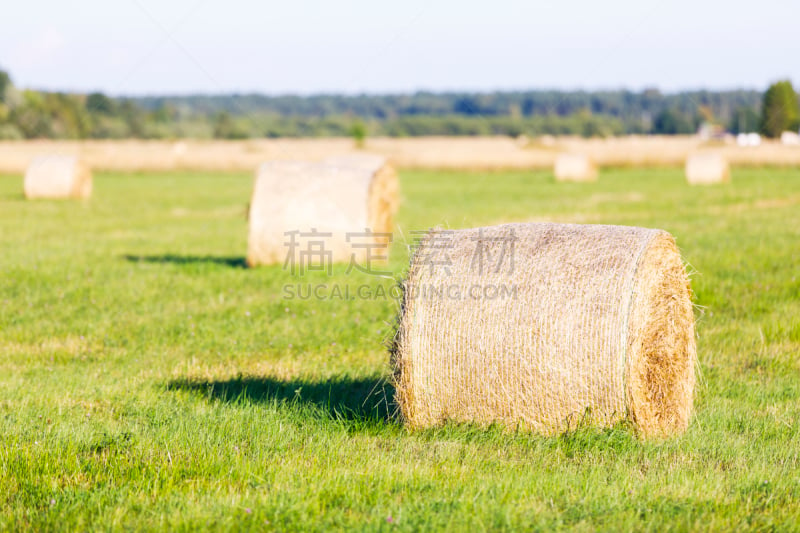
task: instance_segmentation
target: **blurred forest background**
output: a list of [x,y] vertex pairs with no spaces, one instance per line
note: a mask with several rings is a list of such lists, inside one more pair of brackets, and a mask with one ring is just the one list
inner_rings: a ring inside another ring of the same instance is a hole
[[296,137],[388,136],[393,137],[434,135],[455,136],[504,135],[577,135],[585,137],[603,137],[631,134],[694,134],[703,123],[731,133],[760,132],[769,137],[779,136],[781,131],[798,128],[797,94],[789,81],[777,82],[765,93],[754,90],[696,91],[665,94],[656,89],[640,91],[579,91],[569,92],[549,90],[483,93],[429,93],[386,95],[359,95],[269,96],[257,94],[205,95],[123,98],[98,93],[74,94],[17,89],[10,75],[0,69],[0,140],[43,138],[66,139],[171,139],[175,138],[230,139]]

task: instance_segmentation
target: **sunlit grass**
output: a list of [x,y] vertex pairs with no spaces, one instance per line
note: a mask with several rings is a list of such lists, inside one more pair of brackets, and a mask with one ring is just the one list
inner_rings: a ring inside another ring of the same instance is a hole
[[243,268],[246,239],[245,208],[252,184],[249,174],[97,174],[91,202],[25,202],[19,176],[0,177],[0,529],[178,528],[327,530],[331,528],[476,530],[487,529],[792,529],[800,517],[800,169],[735,169],[731,186],[690,189],[678,169],[606,170],[596,184],[556,184],[547,172],[401,172],[404,204],[398,218],[389,270],[399,277],[407,264],[411,232],[438,225],[455,228],[511,221],[542,220],[655,226],[672,232],[691,267],[698,311],[700,375],[695,417],[686,435],[661,443],[641,443],[624,427],[603,431],[587,429],[553,438],[456,426],[411,435],[393,419],[386,343],[398,304],[392,297],[285,299],[284,284],[319,284],[369,288],[370,295],[390,294],[395,280],[335,268],[332,279],[318,274],[293,277],[279,266],[250,270]]

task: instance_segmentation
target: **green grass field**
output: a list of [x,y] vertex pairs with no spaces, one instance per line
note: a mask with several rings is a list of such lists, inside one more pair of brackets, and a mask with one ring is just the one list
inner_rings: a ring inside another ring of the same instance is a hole
[[[698,313],[699,382],[695,416],[686,435],[662,442],[639,442],[628,429],[582,430],[554,437],[455,426],[409,434],[392,416],[387,343],[398,303],[378,296],[396,281],[336,267],[332,280],[318,273],[292,276],[280,266],[252,270],[243,268],[251,175],[97,173],[91,202],[24,201],[20,176],[0,176],[0,529],[93,529],[458,530],[549,529],[563,527],[579,530],[798,530],[800,522],[800,169],[735,169],[731,186],[688,188],[679,169],[606,170],[596,185],[555,184],[547,172],[400,172],[404,203],[399,214],[390,269],[399,277],[407,264],[411,232],[439,224],[455,228],[531,219],[660,227],[673,233],[692,270]],[[371,287],[372,298],[286,299],[283,285],[302,283]]]

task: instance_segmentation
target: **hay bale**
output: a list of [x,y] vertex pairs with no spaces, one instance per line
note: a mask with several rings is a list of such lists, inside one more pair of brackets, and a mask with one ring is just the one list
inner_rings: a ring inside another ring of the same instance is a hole
[[186,142],[180,141],[173,144],[172,149],[172,154],[176,157],[181,157],[185,156],[188,150],[188,146]]
[[552,148],[556,146],[557,142],[555,137],[551,135],[545,135],[539,136],[538,142],[542,147]]
[[373,177],[370,184],[369,205],[369,215],[370,227],[375,232],[389,233],[393,228],[393,218],[399,208],[399,179],[396,171],[384,157],[371,154],[351,154],[349,155],[329,157],[323,160],[323,164],[339,168],[353,168],[370,173]]
[[686,178],[689,184],[694,185],[708,185],[713,184],[726,183],[730,181],[730,170],[728,162],[722,154],[714,153],[697,153],[688,155],[685,167]]
[[28,167],[24,179],[24,195],[29,199],[45,198],[50,199],[73,198],[90,198],[92,191],[92,175],[88,166],[78,158],[74,156],[54,155],[42,155],[34,158]]
[[592,182],[596,181],[598,176],[597,169],[593,162],[586,156],[582,154],[564,153],[560,153],[556,158],[554,166],[554,173],[557,181],[564,182]]
[[783,145],[792,146],[800,146],[800,136],[797,132],[791,131],[782,132],[780,140]]
[[761,136],[757,133],[739,133],[736,138],[736,142],[738,146],[743,147],[757,147],[761,145],[762,141]]
[[608,426],[627,419],[642,437],[664,436],[685,430],[689,421],[693,399],[696,360],[693,307],[687,275],[672,235],[660,230],[614,226],[528,223],[454,231],[431,230],[423,240],[412,259],[392,353],[397,401],[403,421],[412,428],[424,428],[452,421],[486,425],[496,422],[552,435],[584,423]]
[[[398,188],[397,175],[382,157],[374,156],[330,158],[322,163],[295,161],[276,161],[265,163],[258,169],[249,211],[248,266],[302,261],[298,254],[310,245],[321,246],[330,262],[362,261],[367,255],[376,256],[387,255],[393,218],[398,206]],[[295,237],[288,236],[286,232],[302,232]],[[362,235],[368,230],[377,235],[370,237]],[[289,244],[294,237],[299,245]],[[312,236],[314,232],[325,235]]]

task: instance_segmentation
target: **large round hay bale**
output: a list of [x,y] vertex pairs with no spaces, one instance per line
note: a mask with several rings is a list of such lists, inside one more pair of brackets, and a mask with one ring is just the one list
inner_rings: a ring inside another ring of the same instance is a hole
[[609,426],[624,420],[630,421],[642,437],[666,436],[686,429],[693,401],[696,359],[693,309],[688,277],[672,235],[660,230],[614,226],[529,223],[453,231],[433,230],[426,235],[413,257],[407,279],[392,356],[395,373],[396,399],[404,422],[412,428],[424,428],[450,421],[487,425],[493,423],[550,434],[587,424]]
[[598,176],[597,169],[595,165],[590,158],[582,154],[564,153],[560,153],[556,158],[554,166],[554,173],[557,181],[564,182],[592,182],[596,181]]
[[687,182],[692,185],[708,185],[713,184],[726,183],[730,181],[730,170],[728,162],[725,157],[717,153],[697,153],[688,155],[685,167],[685,171]]
[[55,155],[42,155],[34,158],[28,167],[24,179],[24,194],[28,199],[46,198],[50,199],[73,198],[87,198],[91,196],[92,190],[92,173],[86,164],[75,156]]
[[353,168],[370,173],[373,177],[370,183],[369,200],[370,204],[368,209],[369,213],[370,227],[374,232],[387,233],[391,232],[393,228],[393,218],[399,208],[400,197],[399,192],[399,179],[396,171],[388,162],[385,157],[372,154],[351,154],[325,158],[321,163],[338,168]]
[[386,256],[391,238],[392,221],[398,205],[398,187],[396,174],[383,158],[366,156],[362,158],[344,158],[318,163],[295,161],[276,161],[265,163],[258,169],[249,211],[249,229],[247,262],[251,266],[281,263],[301,264],[303,260],[302,253],[309,257],[314,256],[327,264],[337,262],[363,261],[366,256]]

